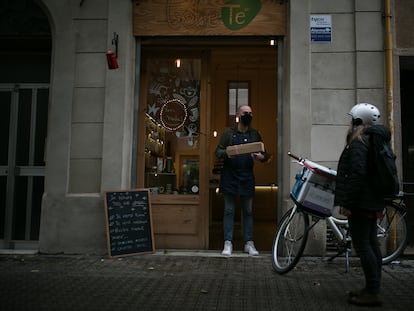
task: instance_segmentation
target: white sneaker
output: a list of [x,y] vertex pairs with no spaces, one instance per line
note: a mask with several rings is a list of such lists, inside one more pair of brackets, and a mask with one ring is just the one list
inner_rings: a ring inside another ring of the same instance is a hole
[[256,249],[254,245],[253,241],[247,241],[244,248],[244,252],[245,252],[252,256],[256,256],[260,254],[259,253]]
[[225,241],[224,246],[224,248],[222,252],[222,255],[229,256],[232,254],[232,248],[233,250],[232,243],[231,241]]

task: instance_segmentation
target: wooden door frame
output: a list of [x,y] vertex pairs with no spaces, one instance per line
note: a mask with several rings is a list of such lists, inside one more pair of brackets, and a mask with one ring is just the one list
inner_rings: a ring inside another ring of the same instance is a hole
[[[186,247],[184,241],[178,241],[177,239],[187,239],[190,247],[204,249],[208,249],[209,237],[209,229],[208,225],[209,217],[209,164],[209,140],[207,135],[210,131],[210,107],[209,103],[210,97],[209,93],[208,72],[208,57],[203,48],[179,48],[167,46],[153,47],[149,46],[142,49],[140,92],[139,96],[137,136],[136,179],[136,188],[144,187],[144,173],[145,169],[144,148],[145,140],[144,142],[145,124],[144,120],[147,108],[147,98],[148,78],[145,71],[145,66],[147,59],[154,58],[166,58],[166,54],[172,58],[199,58],[201,62],[200,91],[200,114],[200,118],[199,141],[199,191],[198,195],[160,195],[153,198],[152,202],[154,206],[155,218],[157,218],[157,212],[160,217],[163,217],[162,212],[156,209],[175,209],[181,206],[188,209],[192,206],[195,210],[191,211],[197,219],[197,232],[187,232],[188,236],[184,238],[183,232],[177,232],[169,235],[164,228],[159,228],[161,233],[155,236],[155,246],[157,249],[157,237],[161,247],[174,248],[179,248]],[[158,219],[154,219],[155,227]],[[156,232],[158,228],[154,228]]]
[[[211,173],[214,156],[210,151],[213,147],[210,145],[216,143],[211,140],[213,130],[209,121],[216,116],[212,109],[212,95],[211,84],[213,82],[211,63],[211,51],[217,47],[229,50],[232,54],[237,46],[240,50],[246,48],[265,48],[265,46],[257,41],[250,42],[241,40],[234,40],[232,45],[230,39],[224,44],[204,41],[200,42],[192,42],[189,40],[184,43],[177,39],[179,41],[163,42],[151,39],[140,47],[143,53],[139,55],[140,61],[143,65],[148,54],[152,56],[164,56],[170,53],[179,53],[181,58],[198,56],[201,60],[202,64],[200,83],[201,92],[200,95],[200,114],[204,116],[200,120],[200,161],[200,191],[197,197],[199,201],[199,214],[197,226],[200,228],[200,242],[197,248],[209,249],[210,196],[209,181]],[[139,98],[137,107],[138,117],[136,132],[137,138],[137,155],[134,160],[137,163],[135,172],[136,176],[135,187],[139,187],[144,184],[143,178],[144,162],[139,156],[143,145],[143,138],[141,134],[145,129],[145,125],[142,119],[145,115],[146,105],[146,95],[144,91],[147,87],[147,81],[145,73],[141,73],[140,80],[140,92],[137,97]],[[277,52],[278,65],[280,65],[281,58],[279,48]],[[181,204],[182,198],[174,198],[176,204]],[[278,209],[280,209],[281,193],[279,190],[279,195]],[[278,94],[278,108],[280,107],[280,98]],[[279,160],[279,154],[274,156]],[[278,109],[278,115],[282,112]]]
[[[279,109],[278,102],[278,50],[270,50],[266,47],[246,47],[242,49],[231,49],[227,48],[212,50],[211,57],[212,95],[212,110],[217,119],[211,121],[212,131],[217,131],[218,135],[213,139],[213,144],[210,148],[210,153],[214,158],[214,150],[225,128],[229,127],[226,107],[228,99],[223,96],[217,97],[219,93],[224,95],[226,91],[226,83],[230,81],[247,81],[251,84],[249,98],[253,111],[253,127],[262,131],[262,136],[266,145],[272,156],[271,170],[262,163],[256,163],[255,168],[255,174],[262,176],[261,180],[256,178],[257,186],[266,186],[259,189],[261,193],[256,195],[254,210],[257,236],[266,237],[261,239],[266,248],[270,247],[269,232],[276,229],[279,203],[278,198],[281,194],[276,186],[279,176],[278,155],[278,133],[279,127],[277,126]],[[218,226],[219,209],[212,210],[211,222],[212,238],[211,244],[213,248],[222,247],[215,237],[221,232]],[[272,90],[276,92],[270,97],[274,100],[271,115],[269,112],[268,107],[263,100],[266,96],[261,95],[267,90]],[[241,247],[241,237],[235,226],[234,241],[236,249]],[[269,124],[270,119],[275,122],[274,128],[275,132],[269,129],[264,137],[265,123]],[[216,207],[222,204],[218,196],[210,198]],[[236,220],[240,216],[240,209],[236,208]],[[219,65],[222,69],[219,73],[215,72]],[[214,167],[213,157],[209,166]],[[269,77],[273,78],[262,81],[264,77]],[[270,234],[272,240],[274,230]],[[269,175],[268,172],[275,172]],[[216,82],[221,84],[216,86]]]

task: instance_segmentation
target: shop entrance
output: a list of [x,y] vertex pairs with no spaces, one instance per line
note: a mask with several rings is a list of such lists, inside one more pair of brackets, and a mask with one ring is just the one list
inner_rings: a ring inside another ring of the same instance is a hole
[[[201,42],[168,44],[142,40],[142,55],[137,136],[138,140],[136,186],[150,188],[156,248],[221,249],[223,242],[222,222],[223,206],[221,194],[216,191],[220,176],[216,174],[214,150],[224,129],[234,124],[236,105],[247,104],[252,106],[254,117],[252,125],[260,131],[267,150],[272,156],[268,163],[257,163],[255,167],[256,185],[256,194],[254,202],[255,234],[256,245],[259,250],[270,250],[277,221],[277,146],[277,47],[268,45],[268,41],[239,44]],[[243,243],[240,224],[240,212],[237,211],[234,244],[235,250]]]
[[[235,124],[235,116],[238,106],[247,104],[251,106],[253,111],[253,118],[252,127],[258,129],[262,136],[266,150],[272,157],[267,163],[255,163],[256,192],[253,205],[254,221],[254,237],[256,246],[259,250],[271,250],[272,243],[277,221],[277,131],[277,49],[270,47],[244,47],[221,48],[213,49],[211,55],[211,76],[212,86],[211,103],[212,111],[210,120],[212,133],[217,133],[216,137],[212,136],[210,143],[211,164],[213,176],[210,180],[210,204],[209,243],[210,249],[219,250],[223,247],[223,196],[218,192],[219,174],[219,163],[215,162],[214,150],[224,129]],[[236,211],[233,242],[235,250],[241,250],[244,244],[242,232],[242,217],[239,207]]]

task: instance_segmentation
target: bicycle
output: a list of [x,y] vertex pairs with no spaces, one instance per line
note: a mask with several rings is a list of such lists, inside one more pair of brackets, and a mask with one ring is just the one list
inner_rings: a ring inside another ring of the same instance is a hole
[[[288,152],[289,157],[294,158],[296,163],[304,167],[296,176],[296,181],[290,194],[294,203],[293,207],[283,215],[275,235],[272,251],[272,264],[275,271],[280,274],[288,273],[297,265],[305,249],[309,232],[320,220],[325,220],[327,225],[331,229],[337,244],[338,253],[327,260],[332,260],[340,255],[345,254],[346,260],[346,271],[349,272],[349,261],[352,248],[352,243],[348,226],[348,220],[332,216],[336,171]],[[397,196],[385,199],[386,203],[382,217],[377,220],[378,237],[383,255],[382,264],[389,264],[397,258],[404,252],[407,241],[407,223],[405,217],[407,211],[404,201],[404,193],[400,192]]]

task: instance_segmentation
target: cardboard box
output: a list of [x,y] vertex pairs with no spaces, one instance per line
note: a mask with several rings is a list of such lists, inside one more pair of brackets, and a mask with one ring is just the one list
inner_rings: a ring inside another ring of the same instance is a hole
[[227,155],[230,156],[253,153],[259,152],[263,152],[265,151],[263,142],[252,142],[254,143],[249,143],[237,145],[229,146],[226,149]]

